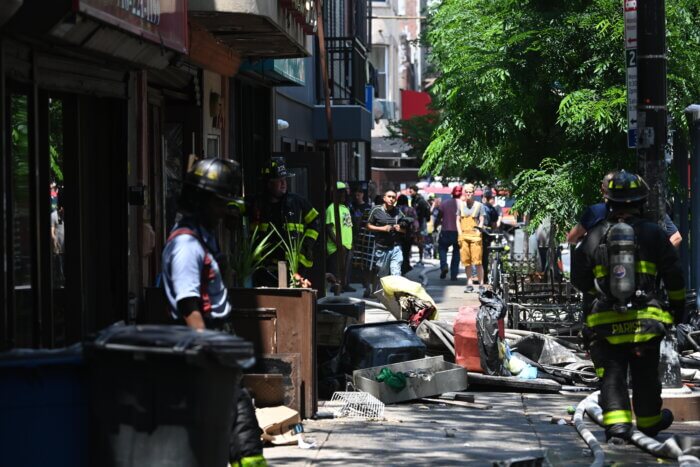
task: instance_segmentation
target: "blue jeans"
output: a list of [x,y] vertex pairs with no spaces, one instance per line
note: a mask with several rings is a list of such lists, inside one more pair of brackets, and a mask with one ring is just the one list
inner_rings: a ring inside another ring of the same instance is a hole
[[441,231],[438,242],[438,250],[440,261],[440,269],[443,271],[448,269],[447,260],[447,252],[450,246],[452,246],[452,255],[450,267],[450,275],[452,280],[456,279],[459,273],[459,269],[460,259],[459,252],[458,235],[456,231]]
[[403,260],[402,250],[400,245],[396,245],[390,249],[377,249],[375,252],[375,263],[378,270],[377,277],[381,278],[388,275],[401,275],[401,267]]

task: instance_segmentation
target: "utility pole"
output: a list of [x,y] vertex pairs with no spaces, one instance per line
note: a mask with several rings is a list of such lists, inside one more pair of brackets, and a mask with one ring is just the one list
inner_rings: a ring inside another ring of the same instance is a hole
[[[330,189],[331,198],[333,205],[335,238],[338,243],[336,253],[337,257],[335,275],[341,284],[345,284],[345,254],[342,247],[342,234],[337,183],[337,164],[333,133],[330,83],[328,71],[328,58],[326,45],[323,0],[316,1],[318,22],[317,37],[319,45],[321,76],[324,93],[325,112],[327,127],[327,189]],[[323,223],[322,229],[325,229],[325,210],[320,215]],[[335,295],[339,295],[338,285],[334,291]],[[317,288],[325,287],[325,284],[317,284]],[[324,250],[327,245],[323,245]]]
[[[638,67],[637,134],[636,147],[641,171],[650,188],[650,192],[647,203],[647,217],[662,226],[666,207],[665,198],[666,176],[665,158],[667,139],[667,78],[665,0],[625,0],[625,8],[633,3],[637,11],[637,46],[636,63]],[[677,388],[682,386],[675,336],[675,331],[669,331],[662,342],[660,352],[659,375],[663,388]]]
[[653,221],[661,223],[665,212],[665,191],[666,183],[665,148],[667,141],[667,81],[666,77],[667,71],[665,13],[665,0],[636,0],[637,12],[637,39],[638,91],[637,118],[638,122],[637,147],[638,161],[642,173],[650,188],[650,195],[648,199],[647,216]]

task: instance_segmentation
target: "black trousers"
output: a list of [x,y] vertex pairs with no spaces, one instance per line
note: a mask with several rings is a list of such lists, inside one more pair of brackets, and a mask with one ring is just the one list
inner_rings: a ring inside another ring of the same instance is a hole
[[[643,343],[621,344],[613,345],[602,339],[597,339],[591,343],[590,352],[593,363],[598,371],[602,371],[599,404],[603,411],[605,428],[621,423],[631,425],[630,402],[628,392],[628,369],[631,376],[631,382],[633,398],[634,412],[637,419],[638,426],[642,426],[645,418],[655,417],[659,415],[662,407],[661,388],[658,371],[661,337]],[[624,419],[629,416],[629,421]]]
[[249,392],[245,388],[241,387],[235,407],[234,420],[230,436],[230,461],[233,462],[237,461],[244,457],[262,455],[263,451],[263,444],[261,440],[262,431],[259,426],[256,418],[254,405]]

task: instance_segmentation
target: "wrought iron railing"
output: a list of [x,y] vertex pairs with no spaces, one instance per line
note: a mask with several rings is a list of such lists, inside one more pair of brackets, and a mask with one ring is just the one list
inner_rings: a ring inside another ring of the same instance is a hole
[[[366,69],[367,57],[367,50],[364,44],[356,37],[328,37],[326,41],[328,60],[328,73],[330,84],[330,97],[333,105],[360,105],[365,106],[365,86],[367,82],[367,73]],[[322,102],[324,97],[321,79],[318,79],[318,101]]]

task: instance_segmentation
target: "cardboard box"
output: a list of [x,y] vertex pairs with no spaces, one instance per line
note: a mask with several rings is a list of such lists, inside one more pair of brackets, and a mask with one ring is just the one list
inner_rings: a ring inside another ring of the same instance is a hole
[[[467,372],[463,367],[444,361],[442,356],[438,356],[359,370],[353,371],[353,382],[356,389],[369,393],[386,404],[394,403],[434,396],[447,392],[464,391],[467,387]],[[376,377],[383,368],[388,368],[394,372],[408,373],[406,387],[397,392],[384,383],[376,381]],[[417,373],[417,376],[411,377],[410,373]]]

